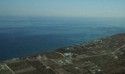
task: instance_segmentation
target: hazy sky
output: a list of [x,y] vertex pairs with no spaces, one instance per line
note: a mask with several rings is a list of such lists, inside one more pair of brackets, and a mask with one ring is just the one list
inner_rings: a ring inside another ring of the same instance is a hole
[[92,17],[125,17],[125,0],[0,0],[0,16],[75,16]]

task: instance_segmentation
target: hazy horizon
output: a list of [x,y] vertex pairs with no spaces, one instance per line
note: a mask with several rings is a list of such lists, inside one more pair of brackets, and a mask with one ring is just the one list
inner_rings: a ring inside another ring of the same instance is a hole
[[125,17],[125,0],[0,0],[0,16],[52,16],[59,17],[57,16],[66,17]]

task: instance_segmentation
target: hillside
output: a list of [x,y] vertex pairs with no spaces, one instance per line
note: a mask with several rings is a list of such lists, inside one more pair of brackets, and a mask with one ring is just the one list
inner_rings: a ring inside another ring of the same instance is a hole
[[0,62],[0,74],[125,74],[125,34],[118,34],[116,35],[115,35],[107,37],[92,41],[82,44],[75,45],[67,47],[56,49],[55,51],[51,52],[46,52],[36,55],[24,57],[16,58],[9,60],[5,60],[7,61]]

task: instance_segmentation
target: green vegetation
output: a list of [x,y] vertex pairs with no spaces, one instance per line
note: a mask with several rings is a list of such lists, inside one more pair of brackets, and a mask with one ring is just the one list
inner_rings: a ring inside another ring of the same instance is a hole
[[36,55],[29,57],[22,58],[15,60],[11,60],[0,63],[0,74],[125,74],[125,34],[118,34],[120,35],[109,36],[111,37],[104,38],[97,40],[88,42],[84,44],[81,44],[63,48],[56,49],[55,51],[51,52],[47,52]]

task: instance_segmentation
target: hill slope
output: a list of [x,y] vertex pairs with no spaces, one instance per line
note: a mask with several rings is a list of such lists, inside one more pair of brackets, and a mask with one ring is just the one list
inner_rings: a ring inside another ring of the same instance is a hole
[[56,49],[55,51],[51,52],[45,52],[37,55],[24,57],[19,58],[15,58],[11,60],[7,60],[0,63],[0,74],[125,74],[125,34],[117,34],[119,35],[115,35],[97,40],[92,41],[82,44],[71,46],[63,48]]

